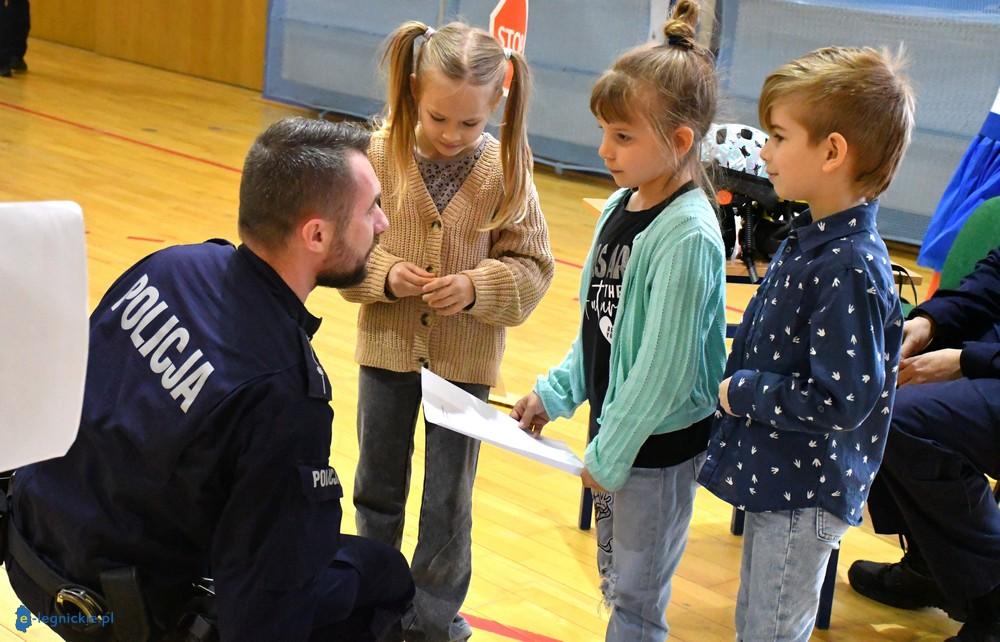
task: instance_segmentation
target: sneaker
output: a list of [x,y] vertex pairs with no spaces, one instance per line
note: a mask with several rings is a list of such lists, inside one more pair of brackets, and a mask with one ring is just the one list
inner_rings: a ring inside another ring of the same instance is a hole
[[5,65],[0,65],[0,77],[8,77],[8,78],[12,76],[12,72],[10,67]]
[[11,59],[9,68],[15,72],[23,73],[28,71],[28,67],[23,57],[19,57]]
[[901,609],[918,609],[928,607],[943,608],[954,620],[965,621],[965,609],[960,605],[950,603],[942,593],[938,584],[924,567],[922,561],[907,552],[900,561],[895,563],[882,563],[860,560],[853,563],[848,572],[849,583],[856,592],[878,602]]

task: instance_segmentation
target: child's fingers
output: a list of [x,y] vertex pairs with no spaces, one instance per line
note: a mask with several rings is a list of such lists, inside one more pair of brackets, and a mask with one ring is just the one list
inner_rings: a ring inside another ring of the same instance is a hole
[[432,276],[413,266],[409,266],[401,275],[407,282],[419,288],[423,288],[426,285],[434,280]]
[[442,277],[440,278],[433,278],[422,285],[422,290],[425,294],[429,294],[450,286],[451,282],[447,277]]
[[455,288],[445,287],[423,295],[423,300],[432,307],[437,308],[445,307],[459,301],[459,294]]
[[440,316],[450,316],[461,312],[464,307],[461,302],[458,302],[437,310],[437,314]]

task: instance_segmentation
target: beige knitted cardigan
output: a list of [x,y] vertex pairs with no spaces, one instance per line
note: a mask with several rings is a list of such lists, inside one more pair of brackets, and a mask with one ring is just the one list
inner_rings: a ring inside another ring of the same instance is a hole
[[[424,366],[446,379],[467,383],[494,385],[505,346],[505,327],[523,323],[550,286],[554,268],[547,228],[532,184],[526,217],[492,232],[481,231],[498,209],[503,190],[499,143],[490,135],[481,156],[444,211],[439,214],[412,157],[408,164],[409,194],[402,204],[393,196],[396,186],[382,133],[372,137],[368,155],[383,188],[382,206],[389,220],[389,229],[382,233],[368,263],[368,276],[359,286],[340,290],[346,300],[363,304],[359,310],[356,358],[359,364],[400,372],[417,371]],[[384,291],[389,268],[401,261],[410,261],[436,275],[467,274],[473,281],[476,299],[472,309],[447,317],[439,316],[417,296],[391,300]]]

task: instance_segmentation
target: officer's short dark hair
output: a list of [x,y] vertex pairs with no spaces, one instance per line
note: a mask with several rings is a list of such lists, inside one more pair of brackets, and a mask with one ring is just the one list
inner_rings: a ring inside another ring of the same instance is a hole
[[336,217],[343,217],[349,210],[354,192],[353,178],[348,160],[349,152],[367,153],[371,133],[356,124],[342,122],[333,123],[317,119],[290,117],[275,122],[256,138],[245,159],[241,182],[238,226],[241,238],[248,238],[271,248],[281,247],[307,211],[333,211]]

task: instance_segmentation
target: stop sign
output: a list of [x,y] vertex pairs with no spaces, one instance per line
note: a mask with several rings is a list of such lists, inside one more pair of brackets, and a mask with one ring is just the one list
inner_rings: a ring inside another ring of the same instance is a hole
[[[500,0],[490,15],[490,32],[497,41],[505,48],[524,54],[527,29],[528,7],[528,0]],[[508,68],[504,83],[504,94],[509,88],[513,69]]]

